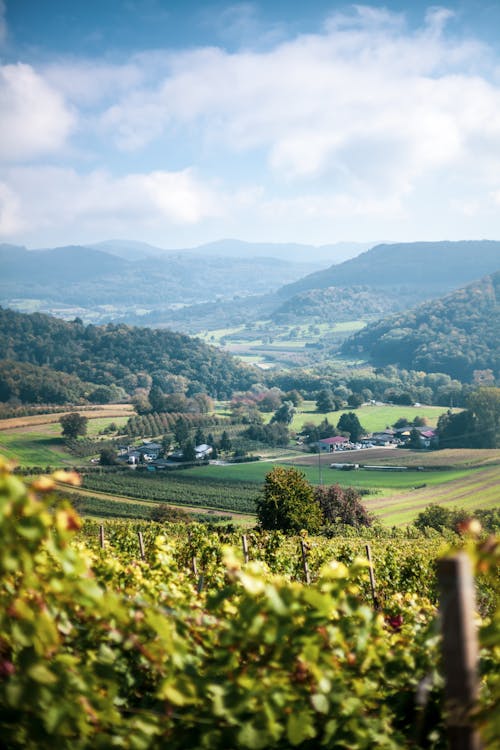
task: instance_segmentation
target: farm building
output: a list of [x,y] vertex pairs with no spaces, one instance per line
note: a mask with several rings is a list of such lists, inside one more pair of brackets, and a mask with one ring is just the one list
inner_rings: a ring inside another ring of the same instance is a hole
[[349,444],[349,439],[343,436],[336,436],[334,437],[326,438],[319,440],[316,444],[318,451],[327,453],[332,452],[339,449],[344,447],[348,442]]

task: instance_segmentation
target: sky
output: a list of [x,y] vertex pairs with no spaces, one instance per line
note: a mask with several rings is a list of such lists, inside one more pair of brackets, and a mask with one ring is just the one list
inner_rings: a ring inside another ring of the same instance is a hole
[[500,0],[453,0],[440,6],[416,0],[358,4],[339,2],[276,0],[237,3],[159,0],[0,0],[0,242],[43,247],[125,238],[169,248],[190,247],[230,236],[248,241],[309,243],[481,239],[500,238]]

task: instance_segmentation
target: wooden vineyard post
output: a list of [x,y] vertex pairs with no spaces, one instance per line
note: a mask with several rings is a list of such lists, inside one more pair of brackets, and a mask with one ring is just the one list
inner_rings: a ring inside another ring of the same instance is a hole
[[143,539],[142,532],[138,530],[138,536],[139,548],[141,560],[145,561],[145,555]]
[[437,569],[439,589],[442,638],[442,652],[445,681],[445,713],[449,746],[450,750],[480,750],[481,744],[479,734],[472,721],[471,714],[477,702],[478,694],[478,677],[477,673],[478,653],[477,635],[474,620],[475,600],[474,583],[470,559],[463,552],[452,557],[439,560]]
[[305,584],[310,584],[310,574],[307,557],[307,546],[303,539],[301,539],[301,545],[302,563],[305,580]]
[[247,539],[246,535],[242,535],[242,546],[245,564],[248,563],[249,559],[248,552],[248,546]]
[[371,554],[371,549],[369,544],[365,544],[366,555],[369,562],[369,571],[370,583],[372,598],[375,609],[378,609],[378,601],[376,591],[376,587],[374,571],[372,559]]
[[192,569],[194,576],[197,580],[197,591],[199,595],[202,591],[204,586],[204,576],[202,572],[199,576],[197,562],[196,556],[192,556]]
[[99,527],[99,536],[100,548],[104,550],[105,544],[104,525],[101,524]]

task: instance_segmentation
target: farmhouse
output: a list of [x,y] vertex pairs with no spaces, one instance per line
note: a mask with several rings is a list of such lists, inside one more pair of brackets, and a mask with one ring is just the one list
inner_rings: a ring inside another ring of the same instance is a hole
[[320,440],[315,444],[319,452],[326,452],[326,453],[341,449],[349,442],[349,438],[342,436],[334,436],[336,437],[325,438]]
[[213,453],[213,449],[210,445],[204,444],[200,444],[202,445],[195,446],[196,459],[199,460],[207,458]]

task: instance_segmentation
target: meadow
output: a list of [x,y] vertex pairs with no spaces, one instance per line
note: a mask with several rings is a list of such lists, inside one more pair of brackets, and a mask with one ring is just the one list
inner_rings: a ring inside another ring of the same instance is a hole
[[440,406],[430,406],[426,405],[414,406],[384,405],[368,404],[355,409],[346,409],[325,413],[318,413],[314,401],[304,401],[298,409],[291,424],[291,429],[299,433],[305,423],[319,424],[326,418],[332,424],[336,426],[342,414],[349,411],[355,412],[363,428],[368,432],[381,431],[393,425],[399,418],[406,418],[410,423],[418,416],[426,419],[430,427],[436,426],[439,416],[445,412],[447,408]]

